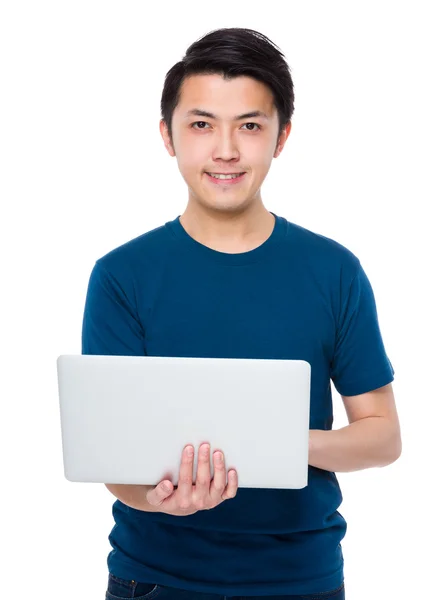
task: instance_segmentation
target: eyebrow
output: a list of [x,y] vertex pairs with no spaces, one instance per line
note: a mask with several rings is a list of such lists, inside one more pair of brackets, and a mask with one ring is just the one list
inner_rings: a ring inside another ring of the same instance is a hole
[[[233,119],[235,121],[243,120],[248,118],[259,117],[269,120],[269,118],[267,114],[263,112],[258,110],[259,111],[254,111],[235,116]],[[189,111],[185,114],[185,118],[193,115],[198,116],[202,116],[217,120],[220,120],[220,118],[212,113],[201,109],[196,108]]]

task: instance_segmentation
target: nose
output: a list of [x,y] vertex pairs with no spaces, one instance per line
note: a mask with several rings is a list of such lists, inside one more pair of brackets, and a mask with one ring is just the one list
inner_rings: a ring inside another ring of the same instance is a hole
[[235,142],[231,135],[227,134],[223,134],[218,136],[217,137],[216,146],[213,155],[213,159],[217,161],[218,160],[230,161],[231,160],[238,160],[240,155],[239,151]]

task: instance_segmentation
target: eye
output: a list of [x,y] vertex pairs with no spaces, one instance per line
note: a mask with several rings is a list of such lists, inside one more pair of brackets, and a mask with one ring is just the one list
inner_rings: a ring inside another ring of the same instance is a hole
[[[195,122],[191,124],[191,128],[196,128],[193,126],[200,123],[204,124],[208,124],[207,123],[202,121],[198,121],[196,122]],[[204,129],[202,128],[204,127],[200,128],[200,129]]]
[[[257,129],[259,130],[262,128],[256,123],[246,123],[243,125],[254,125],[259,128]],[[254,131],[254,129],[250,129],[250,131]]]
[[[198,121],[191,124],[191,128],[196,129],[203,130],[206,128],[202,127],[200,128],[194,127],[194,126],[200,123],[203,124],[207,125],[209,124],[203,121]],[[256,123],[246,123],[243,125],[254,125],[259,129],[257,130],[261,130],[261,126]],[[249,129],[249,131],[257,131],[254,129]]]

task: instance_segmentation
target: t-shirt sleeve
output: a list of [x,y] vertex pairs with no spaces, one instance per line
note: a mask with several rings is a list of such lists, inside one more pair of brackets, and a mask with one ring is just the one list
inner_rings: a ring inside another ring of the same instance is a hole
[[358,269],[350,284],[346,297],[341,304],[340,316],[336,331],[335,349],[331,365],[331,378],[339,394],[346,396],[359,395],[381,387],[393,381],[395,372],[386,353],[379,325],[375,299],[371,284],[362,266],[358,260]]
[[144,331],[136,310],[134,298],[130,298],[118,281],[102,264],[97,261],[92,270],[89,280],[83,317],[82,332],[82,354],[131,356],[129,355],[145,355]]

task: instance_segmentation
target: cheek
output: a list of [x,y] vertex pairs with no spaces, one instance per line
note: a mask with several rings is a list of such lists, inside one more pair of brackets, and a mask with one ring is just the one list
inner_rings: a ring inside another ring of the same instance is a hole
[[202,174],[202,172],[208,163],[205,159],[191,155],[189,155],[183,160],[183,164],[181,165],[181,169],[189,176],[197,177]]
[[187,142],[179,147],[179,158],[178,162],[181,168],[187,171],[198,171],[203,169],[206,165],[211,164],[211,157],[208,153],[207,148],[198,144],[191,143]]

